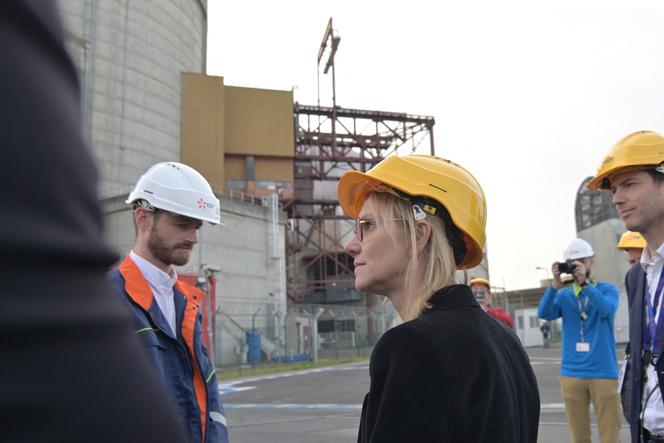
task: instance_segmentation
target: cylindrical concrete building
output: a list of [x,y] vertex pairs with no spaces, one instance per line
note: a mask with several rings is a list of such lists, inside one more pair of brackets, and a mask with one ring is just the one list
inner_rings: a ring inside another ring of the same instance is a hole
[[101,178],[99,191],[102,196],[111,196],[126,193],[148,167],[159,161],[180,161],[181,72],[205,72],[207,0],[61,0],[60,5],[72,55],[80,70],[85,135],[89,140],[100,168]]

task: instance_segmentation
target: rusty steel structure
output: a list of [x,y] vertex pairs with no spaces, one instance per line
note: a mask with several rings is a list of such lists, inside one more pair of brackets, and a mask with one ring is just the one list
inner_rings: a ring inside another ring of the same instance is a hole
[[344,293],[352,292],[354,287],[352,259],[343,251],[343,241],[352,230],[352,223],[342,214],[336,195],[336,183],[343,172],[350,169],[366,171],[392,153],[409,154],[427,148],[434,155],[433,127],[435,122],[433,117],[388,112],[301,105],[295,102],[294,110],[295,137],[294,176],[294,198],[282,201],[290,221],[287,248],[287,293],[289,301],[299,304],[306,300],[306,295],[319,294],[318,302],[350,301],[348,297],[344,298]]
[[[409,115],[401,113],[340,108],[336,103],[335,58],[341,39],[334,30],[332,17],[330,18],[317,54],[318,86],[318,106],[294,104],[295,149],[294,160],[294,193],[292,198],[281,201],[289,217],[290,229],[287,239],[287,297],[291,303],[321,303],[359,301],[359,293],[354,290],[353,259],[344,252],[343,242],[353,230],[353,224],[343,214],[339,206],[336,193],[336,183],[343,172],[352,169],[365,172],[392,153],[413,153],[424,143],[428,143],[432,156],[434,152],[433,125],[434,117]],[[331,71],[332,107],[320,107],[320,65],[324,61],[324,75]]]

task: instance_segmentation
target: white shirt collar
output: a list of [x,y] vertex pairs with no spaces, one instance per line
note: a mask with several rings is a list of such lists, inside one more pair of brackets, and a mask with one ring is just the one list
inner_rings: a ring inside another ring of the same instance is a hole
[[140,256],[132,250],[130,253],[130,257],[139,268],[141,272],[151,286],[161,291],[168,289],[172,289],[177,281],[177,273],[173,267],[170,268],[172,272],[172,276],[166,273],[150,262]]

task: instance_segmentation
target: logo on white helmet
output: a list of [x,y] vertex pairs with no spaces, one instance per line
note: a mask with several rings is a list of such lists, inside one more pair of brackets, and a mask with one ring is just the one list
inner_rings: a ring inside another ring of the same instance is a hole
[[203,209],[214,209],[215,205],[211,202],[206,202],[202,196],[197,202],[198,208]]

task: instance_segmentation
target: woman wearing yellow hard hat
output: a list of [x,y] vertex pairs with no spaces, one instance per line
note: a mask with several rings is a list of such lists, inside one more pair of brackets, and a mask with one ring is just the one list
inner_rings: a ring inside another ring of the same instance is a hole
[[361,291],[382,295],[390,299],[404,322],[384,334],[374,348],[371,358],[371,385],[363,405],[358,440],[362,442],[377,441],[452,441],[536,442],[540,404],[536,381],[527,356],[515,335],[482,310],[467,285],[455,284],[455,270],[476,266],[481,260],[485,237],[486,207],[484,194],[477,180],[464,168],[448,160],[428,155],[401,156],[390,156],[368,172],[348,171],[340,179],[338,189],[340,205],[346,214],[355,220],[355,232],[344,249],[354,258],[356,288]]

